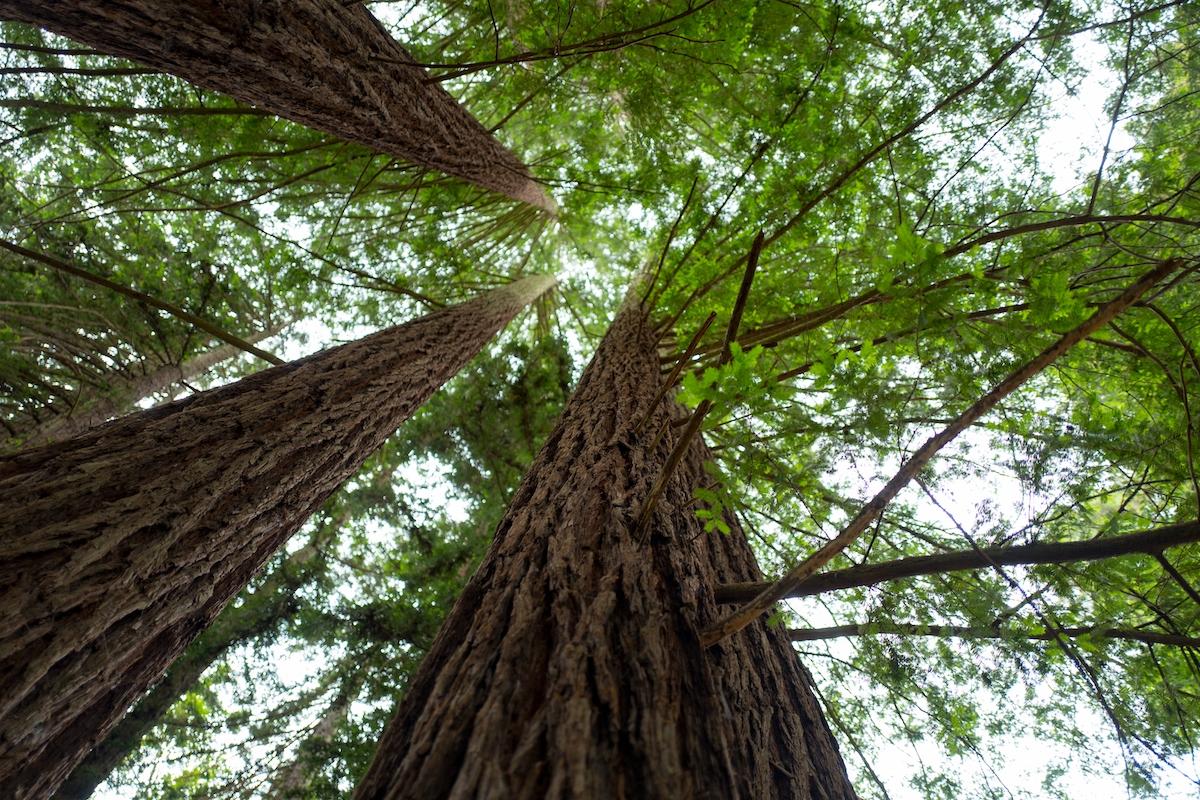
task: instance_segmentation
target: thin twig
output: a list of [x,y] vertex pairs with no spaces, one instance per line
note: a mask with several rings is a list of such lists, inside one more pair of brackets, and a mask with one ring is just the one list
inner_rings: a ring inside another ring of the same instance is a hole
[[0,239],[0,247],[9,251],[97,285],[102,286],[118,293],[159,309],[204,331],[226,343],[252,354],[274,365],[281,365],[285,362],[268,352],[179,307],[90,272],[84,270],[45,254],[29,250],[14,243]]
[[647,299],[654,289],[659,277],[667,255],[677,233],[680,224],[691,203],[699,181],[698,173],[694,178],[688,193],[669,231],[667,239],[662,249],[658,263],[655,270],[647,284],[646,289],[642,297],[642,302],[644,306]]
[[1168,574],[1188,595],[1199,607],[1200,605],[1200,593],[1190,583],[1174,566],[1161,551],[1156,554],[1156,559],[1160,565]]
[[652,416],[654,411],[667,393],[674,385],[686,364],[690,361],[703,336],[715,320],[717,316],[716,312],[711,312],[691,339],[684,352],[660,388],[647,410],[645,415],[634,429],[634,434],[638,434]]

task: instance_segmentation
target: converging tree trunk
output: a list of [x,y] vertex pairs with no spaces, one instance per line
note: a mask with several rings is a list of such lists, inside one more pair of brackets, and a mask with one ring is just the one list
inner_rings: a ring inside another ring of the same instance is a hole
[[138,748],[144,736],[160,723],[173,705],[196,685],[207,670],[233,648],[277,629],[295,609],[295,594],[309,565],[318,557],[322,546],[329,542],[349,519],[349,512],[343,512],[314,533],[312,541],[289,555],[252,593],[242,592],[243,603],[228,605],[170,666],[149,692],[140,698],[101,741],[73,769],[54,795],[57,800],[86,800],[120,763]]
[[260,107],[278,115],[550,210],[553,202],[530,177],[524,165],[420,68],[412,56],[389,35],[362,3],[337,0],[51,0],[0,0],[0,17],[34,24],[118,56],[125,57]]
[[[113,418],[132,411],[140,401],[178,384],[195,379],[212,368],[241,354],[241,349],[228,343],[212,348],[178,364],[163,364],[140,375],[128,377],[114,376],[107,394],[86,398],[73,408],[60,408],[60,413],[25,430],[17,428],[19,441],[8,448],[37,446],[79,435]],[[283,326],[276,326],[247,337],[248,342],[256,344],[278,333]]]
[[0,458],[0,690],[0,796],[22,798],[50,795],[71,769],[251,577],[262,564],[387,437],[521,309],[553,284],[550,277],[531,277],[415,321],[179,401],[122,418],[71,440]]
[[698,632],[719,616],[713,590],[720,583],[755,580],[760,571],[735,519],[730,536],[704,532],[692,509],[693,490],[704,482],[705,446],[696,439],[654,508],[644,543],[634,533],[635,522],[675,442],[674,422],[688,414],[668,399],[651,408],[662,380],[651,327],[640,308],[631,303],[620,313],[510,506],[484,561],[450,614],[383,737],[374,761],[356,793],[357,800],[465,798],[781,798],[855,799],[842,759],[786,634],[761,621],[705,651]]

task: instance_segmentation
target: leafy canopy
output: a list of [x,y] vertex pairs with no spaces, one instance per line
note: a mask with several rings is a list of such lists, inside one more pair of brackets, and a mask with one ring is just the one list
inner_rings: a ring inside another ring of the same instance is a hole
[[[1083,540],[1198,518],[1200,346],[1195,285],[1200,217],[1198,9],[1185,2],[736,2],[732,0],[371,3],[371,8],[468,109],[528,162],[562,207],[557,219],[24,26],[5,24],[0,58],[0,236],[179,306],[242,337],[291,325],[267,344],[289,355],[411,317],[528,272],[555,272],[563,284],[406,427],[263,574],[264,586],[288,586],[287,610],[241,632],[109,782],[111,792],[158,797],[265,796],[298,764],[297,796],[327,797],[350,791],[402,689],[619,302],[634,285],[662,327],[669,368],[711,312],[718,317],[681,373],[680,400],[714,405],[703,426],[715,458],[695,505],[711,536],[728,533],[727,513],[739,514],[769,574],[786,570],[826,541],[929,434],[1155,264],[1178,258],[1174,279],[1058,361],[946,449],[831,568],[989,546]],[[1198,637],[1200,550],[1193,544],[1155,556],[934,574],[792,601],[773,621],[801,630],[853,625],[857,635],[798,642],[864,797],[1075,796],[1088,784],[1154,797],[1194,789],[1200,649],[1102,636],[1106,628]],[[0,419],[13,441],[164,364],[182,364],[219,343],[162,312],[5,252],[0,257]],[[762,230],[766,243],[731,358],[720,364],[721,341],[752,239]],[[262,365],[248,357],[226,363],[197,384],[236,377]],[[1036,750],[1027,776],[1005,765]],[[929,626],[953,626],[976,634],[951,639]]]

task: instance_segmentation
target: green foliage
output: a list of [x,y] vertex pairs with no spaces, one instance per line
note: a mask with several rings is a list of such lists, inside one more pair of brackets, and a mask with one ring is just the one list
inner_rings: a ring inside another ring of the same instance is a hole
[[[711,311],[719,318],[682,374],[678,400],[712,404],[703,433],[714,454],[694,509],[711,535],[728,535],[736,515],[770,574],[795,564],[826,541],[931,433],[1160,260],[1181,259],[1175,285],[1127,312],[1002,403],[932,463],[834,567],[986,546],[1080,540],[1195,518],[1200,374],[1195,268],[1200,251],[1198,11],[1190,4],[1011,3],[992,0],[848,3],[432,2],[404,9],[380,2],[371,7],[423,63],[477,66],[432,69],[472,113],[526,160],[562,207],[557,220],[268,115],[97,114],[78,107],[238,108],[232,101],[164,76],[6,75],[0,100],[0,235],[185,308],[243,336],[293,319],[280,352],[351,338],[532,271],[559,274],[559,291],[426,406],[253,583],[288,601],[213,666],[111,783],[143,797],[255,797],[299,757],[310,797],[345,796],[367,764],[384,723],[566,399],[574,379],[634,277],[649,265],[648,305],[678,351]],[[799,644],[864,797],[1074,796],[1070,787],[1090,778],[1149,797],[1192,786],[1200,673],[1195,650],[1083,635],[1057,641],[1026,638],[1053,628],[1126,628],[1198,636],[1200,607],[1155,558],[1128,559],[927,576],[794,601],[772,618],[780,626],[865,625],[864,636]],[[0,421],[15,440],[162,364],[179,364],[217,345],[174,319],[7,254],[0,258]],[[756,231],[768,236],[731,359],[718,367],[722,336]],[[1108,98],[1085,116],[1120,120],[1105,155],[1108,126],[1066,137],[1054,115],[1099,85]],[[129,67],[106,56],[3,49],[5,67]],[[898,624],[988,629],[1002,619],[1003,639],[884,634]],[[3,24],[5,42],[48,47],[70,43],[21,25]],[[332,737],[313,741],[310,728],[344,695],[353,699]],[[251,590],[233,603],[215,633],[264,609]],[[1166,553],[1194,590],[1200,555],[1194,545]],[[1025,787],[1008,785],[1013,752],[1038,754]],[[223,381],[258,367],[246,358],[215,373]],[[287,559],[309,543],[321,554],[299,566]]]

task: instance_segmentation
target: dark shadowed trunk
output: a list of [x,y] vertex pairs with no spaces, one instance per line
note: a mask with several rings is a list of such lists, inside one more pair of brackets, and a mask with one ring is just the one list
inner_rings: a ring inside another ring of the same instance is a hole
[[268,558],[385,439],[525,305],[552,285],[551,278],[533,277],[493,291],[473,301],[211,391],[117,420],[72,440],[0,458],[0,634],[0,797],[26,798],[49,795],[87,751],[104,736],[133,700],[147,689]]
[[[705,651],[698,632],[718,617],[713,588],[721,583],[756,579],[760,571],[739,527],[727,536],[705,533],[691,509],[693,489],[704,480],[705,447],[697,440],[656,505],[644,545],[631,534],[635,519],[675,441],[667,421],[687,414],[668,400],[649,410],[662,378],[651,332],[642,312],[633,306],[620,313],[500,525],[493,546],[444,625],[388,728],[356,796],[359,800],[463,798],[812,798],[847,800],[855,797],[834,740],[784,633],[761,622]],[[650,412],[650,422],[637,431],[638,421]]]
[[53,0],[0,0],[0,17],[38,25],[111,54],[132,59],[312,127],[547,209],[554,206],[520,161],[440,87],[384,29],[362,3],[339,0]]
[[295,605],[295,593],[302,583],[309,566],[349,519],[349,511],[344,511],[315,532],[311,541],[287,557],[252,593],[242,592],[240,603],[228,605],[170,667],[149,692],[139,699],[110,732],[73,770],[55,794],[56,800],[86,800],[119,764],[138,748],[143,737],[158,725],[173,705],[197,684],[206,670],[233,648],[278,629],[284,619],[292,613]]
[[[115,376],[107,393],[87,399],[70,408],[59,408],[61,412],[39,424],[29,426],[27,430],[17,427],[17,435],[21,441],[10,444],[9,449],[38,446],[79,435],[109,420],[133,411],[139,401],[166,390],[177,384],[195,379],[216,365],[240,355],[244,351],[232,345],[224,344],[208,350],[178,364],[164,364],[151,369],[143,374],[129,377]],[[284,326],[277,326],[246,338],[248,342],[255,344],[278,333]]]

